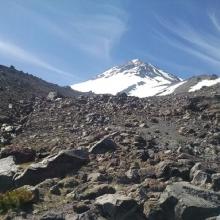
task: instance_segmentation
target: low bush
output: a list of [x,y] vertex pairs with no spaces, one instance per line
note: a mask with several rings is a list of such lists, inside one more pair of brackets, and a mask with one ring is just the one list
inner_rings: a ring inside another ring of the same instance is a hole
[[7,192],[3,194],[0,194],[0,213],[4,213],[11,209],[14,210],[18,210],[22,208],[23,206],[32,202],[34,196],[32,192],[26,189],[22,188]]

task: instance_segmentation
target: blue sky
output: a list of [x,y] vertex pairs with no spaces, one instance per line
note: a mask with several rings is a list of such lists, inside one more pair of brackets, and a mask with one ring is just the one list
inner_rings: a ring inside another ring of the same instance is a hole
[[220,0],[214,0],[99,0],[0,0],[0,64],[7,65],[13,65],[18,69],[38,76],[48,81],[62,85],[68,85],[89,79],[113,66],[125,63],[132,59],[138,58],[144,61],[149,62],[167,71],[175,74],[183,78],[204,73],[216,74],[220,75]]

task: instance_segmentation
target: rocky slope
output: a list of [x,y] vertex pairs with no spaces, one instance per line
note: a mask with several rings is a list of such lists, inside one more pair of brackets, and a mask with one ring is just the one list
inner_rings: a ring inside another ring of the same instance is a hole
[[[51,92],[47,98],[40,96],[28,100],[28,104],[18,108],[13,106],[5,111],[1,108],[0,121],[0,136],[1,140],[0,163],[0,211],[2,219],[29,219],[102,220],[174,220],[178,219],[191,220],[216,219],[220,214],[220,87],[216,85],[211,87],[206,87],[196,92],[174,95],[144,98],[131,97],[123,93],[115,96],[105,95],[66,97],[57,97]],[[12,121],[7,115],[16,115]],[[21,98],[25,104],[26,100],[22,95]]]
[[166,95],[174,93],[176,94],[186,92],[192,92],[200,89],[204,86],[211,86],[215,84],[220,83],[220,78],[214,75],[203,75],[184,80],[177,77],[174,74],[168,73],[156,67],[151,64],[143,62],[137,59],[135,59],[123,65],[114,67],[97,76],[95,79],[90,80],[70,86],[74,89],[79,91],[86,92],[91,91],[97,94],[110,94],[115,95],[118,93],[125,92],[127,95],[140,97],[140,98],[152,96],[157,96]]
[[13,109],[18,108],[25,108],[29,114],[31,107],[27,110],[27,105],[31,105],[31,102],[37,97],[46,97],[50,91],[56,91],[58,96],[73,97],[81,95],[83,93],[73,90],[69,87],[61,87],[57,85],[44,81],[30,74],[26,74],[21,71],[16,70],[13,66],[9,67],[4,66],[0,65],[0,95],[1,99],[0,104],[0,114],[8,115],[10,117],[13,118],[17,115],[14,111],[13,114],[9,115],[8,114],[9,104],[14,105]]

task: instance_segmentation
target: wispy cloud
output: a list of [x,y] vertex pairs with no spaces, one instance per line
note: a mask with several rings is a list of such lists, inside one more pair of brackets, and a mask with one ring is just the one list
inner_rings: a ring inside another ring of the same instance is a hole
[[220,22],[217,18],[215,13],[214,12],[210,12],[209,15],[209,17],[216,29],[220,32]]
[[28,8],[26,5],[17,3],[17,6],[33,20],[37,23],[49,33],[53,34],[53,37],[59,38],[64,41],[72,47],[86,53],[86,55],[95,56],[96,58],[109,60],[111,56],[112,49],[119,43],[123,35],[128,30],[127,19],[127,13],[122,9],[118,7],[108,4],[104,2],[100,4],[93,2],[93,8],[99,7],[103,10],[98,10],[94,12],[84,10],[84,8],[79,9],[80,13],[71,13],[67,11],[65,12],[65,16],[62,11],[58,11],[56,7],[47,7],[49,13],[54,14],[58,17],[62,19],[61,23],[51,20],[48,16],[40,14],[32,8]]
[[[170,32],[169,35],[159,31],[155,29],[155,32],[159,38],[163,40],[171,45],[192,55],[207,62],[207,64],[211,64],[220,67],[220,52],[219,50],[220,40],[219,36],[202,31],[195,27],[185,22],[178,20],[174,22],[170,22],[158,16],[155,17],[161,26]],[[217,20],[213,20],[217,23],[218,25]]]
[[0,39],[0,54],[1,54],[8,57],[13,58],[19,61],[25,62],[50,71],[69,77],[73,77],[73,75],[62,70],[44,61],[30,52],[8,41],[6,41],[2,39]]
[[111,55],[111,51],[120,39],[127,29],[126,25],[123,20],[113,15],[98,14],[100,15],[81,17],[77,22],[73,22],[71,25],[75,34],[75,43],[83,50],[93,55],[104,58],[109,59]]

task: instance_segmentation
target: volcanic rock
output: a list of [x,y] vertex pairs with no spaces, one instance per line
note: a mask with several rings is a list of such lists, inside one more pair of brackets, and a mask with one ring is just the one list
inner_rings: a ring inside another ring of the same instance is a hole
[[36,154],[35,150],[34,150],[30,148],[23,148],[15,147],[9,146],[11,147],[7,147],[1,150],[0,154],[0,158],[4,158],[10,156],[14,156],[14,157],[16,164],[26,163],[29,162],[34,161]]
[[186,182],[178,182],[167,186],[165,192],[161,196],[159,201],[163,214],[163,219],[170,220],[180,219],[185,220],[202,220],[207,218],[216,216],[220,215],[220,194],[218,193],[208,191],[192,185]]
[[90,153],[97,154],[103,154],[107,152],[112,152],[116,150],[117,148],[117,146],[115,142],[108,137],[106,138],[104,138],[92,146],[89,150]]
[[140,205],[139,206],[135,200],[120,194],[107,194],[96,199],[95,203],[101,210],[102,215],[108,219],[113,220],[120,220],[124,219],[131,220],[146,220],[145,215],[144,217],[143,211]]
[[64,177],[67,173],[71,172],[76,171],[82,166],[86,164],[88,162],[88,158],[84,151],[80,150],[65,150],[67,151],[62,151],[56,155],[54,156],[50,156],[46,158],[42,161],[41,162],[30,165],[20,176],[16,177],[15,182],[17,186],[28,185],[35,185],[45,180],[45,179],[57,177]]
[[15,164],[14,158],[13,156],[9,156],[9,157],[2,159],[0,159],[0,193],[12,189],[14,186],[13,177],[18,170],[18,168]]

